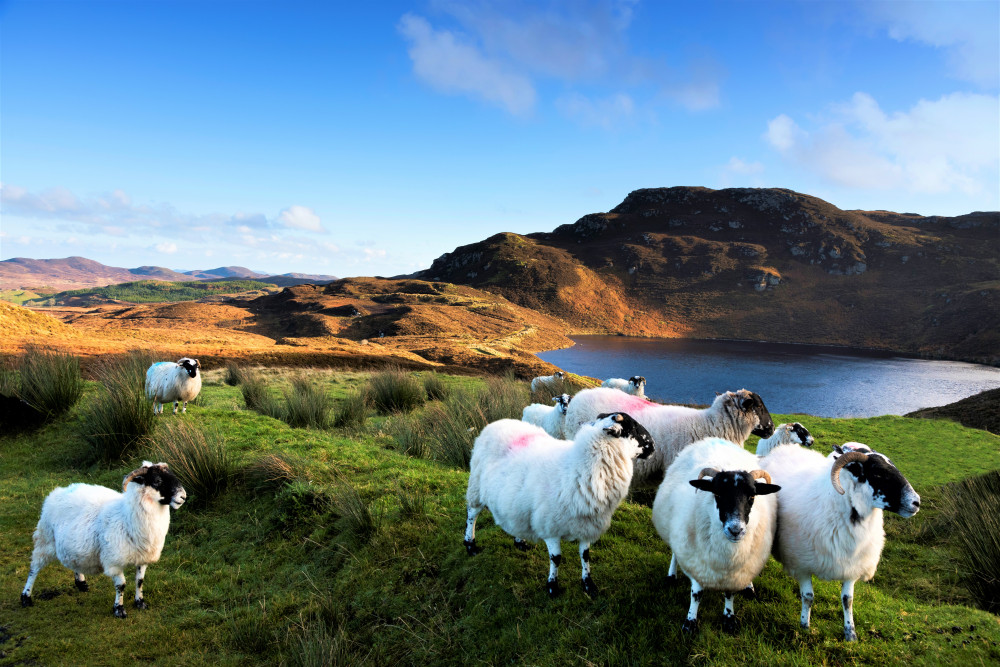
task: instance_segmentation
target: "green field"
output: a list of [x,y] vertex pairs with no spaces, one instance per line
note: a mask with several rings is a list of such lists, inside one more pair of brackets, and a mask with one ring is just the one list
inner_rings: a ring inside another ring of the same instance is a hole
[[0,300],[10,302],[18,305],[22,305],[28,301],[44,299],[51,295],[51,292],[42,292],[20,289],[12,289],[8,290],[0,290]]
[[[262,484],[246,473],[207,507],[193,498],[174,514],[161,561],[148,569],[144,590],[150,610],[133,610],[131,578],[126,593],[127,620],[112,618],[113,585],[105,576],[90,577],[90,593],[77,592],[70,572],[56,563],[43,570],[34,587],[34,607],[22,609],[18,600],[29,566],[32,533],[43,498],[54,487],[78,480],[116,488],[144,454],[113,468],[88,464],[80,429],[83,412],[97,392],[93,382],[73,411],[34,434],[0,439],[0,664],[367,664],[375,665],[612,664],[997,664],[1000,660],[1000,618],[977,608],[966,582],[954,536],[946,521],[945,485],[1000,466],[1000,437],[950,422],[902,418],[830,419],[799,416],[823,448],[849,440],[864,442],[889,455],[922,496],[922,511],[911,520],[886,515],[887,545],[875,580],[856,585],[855,616],[860,642],[844,643],[838,583],[817,582],[811,630],[800,630],[797,588],[772,559],[757,581],[757,600],[737,599],[738,634],[721,632],[722,594],[709,591],[701,604],[699,633],[688,637],[680,631],[689,600],[687,585],[665,587],[669,553],[652,528],[649,507],[635,498],[622,504],[608,533],[592,547],[593,576],[602,594],[592,601],[578,588],[579,564],[569,543],[560,576],[566,592],[554,600],[545,595],[548,556],[542,544],[521,553],[484,511],[476,537],[484,552],[470,559],[463,548],[465,471],[397,452],[391,417],[375,416],[354,430],[302,430],[244,409],[239,388],[223,385],[218,371],[185,415],[163,414],[159,427],[180,420],[210,428],[244,468],[275,452],[292,462],[296,478],[291,484]],[[315,373],[338,401],[367,381],[366,373]],[[452,391],[470,391],[483,383],[480,379],[444,377]],[[774,414],[776,424],[793,418]]]
[[110,299],[134,303],[148,303],[172,301],[188,301],[219,294],[229,294],[260,291],[273,291],[279,289],[274,284],[251,280],[204,281],[176,282],[153,280],[142,280],[106,286],[65,291],[51,295],[28,298],[20,303],[26,306],[49,306],[78,305],[82,302],[100,302]]

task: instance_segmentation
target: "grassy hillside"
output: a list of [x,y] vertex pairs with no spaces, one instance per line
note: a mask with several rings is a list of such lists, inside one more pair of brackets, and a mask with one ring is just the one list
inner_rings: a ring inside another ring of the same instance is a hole
[[[569,544],[561,575],[567,592],[551,601],[544,591],[548,555],[540,544],[522,554],[484,512],[477,536],[485,552],[469,559],[462,548],[466,472],[437,462],[405,455],[393,436],[403,419],[425,420],[435,437],[442,437],[439,403],[429,403],[409,417],[372,416],[361,427],[323,431],[297,428],[244,409],[240,389],[224,385],[219,371],[208,375],[201,397],[185,416],[163,415],[157,429],[181,422],[206,428],[235,456],[242,472],[222,495],[206,505],[194,497],[174,515],[162,560],[147,571],[145,595],[152,608],[140,613],[127,602],[128,619],[111,617],[112,584],[105,576],[92,577],[89,594],[75,590],[71,573],[55,563],[44,570],[35,585],[35,606],[22,610],[17,600],[28,570],[32,532],[43,497],[55,486],[82,480],[116,487],[148,450],[111,469],[87,464],[81,417],[97,393],[94,383],[73,412],[32,435],[0,440],[0,664],[117,664],[146,661],[158,664],[611,664],[876,664],[903,661],[910,664],[986,664],[1000,662],[998,617],[975,608],[962,574],[956,542],[946,523],[944,485],[1000,466],[1000,437],[951,422],[890,417],[844,420],[795,416],[811,430],[822,448],[848,440],[864,441],[889,455],[923,496],[923,509],[913,520],[887,516],[888,543],[876,578],[856,586],[855,617],[861,642],[843,643],[838,584],[818,582],[811,631],[798,628],[799,603],[794,584],[772,560],[757,582],[759,599],[736,602],[741,631],[733,637],[720,632],[722,596],[712,591],[702,602],[700,633],[688,638],[679,629],[688,605],[688,586],[665,587],[669,553],[652,528],[649,508],[636,499],[623,503],[608,533],[593,547],[593,574],[602,596],[590,601],[575,584],[580,570]],[[366,374],[319,372],[311,375],[339,405],[369,380]],[[446,376],[438,378],[452,396],[464,396],[483,386],[483,380]],[[286,460],[285,481],[252,472],[255,465],[272,453]],[[270,374],[271,395],[278,396],[288,379]]]
[[50,295],[47,293],[39,293],[37,290],[33,291],[21,289],[9,289],[5,290],[0,290],[0,301],[5,301],[19,305],[23,304],[27,301],[43,299]]
[[100,287],[63,291],[47,297],[25,300],[22,305],[31,306],[79,306],[107,302],[111,300],[138,303],[169,302],[194,300],[213,295],[244,293],[250,292],[261,293],[278,290],[276,285],[250,280],[172,282],[156,280],[143,280]]

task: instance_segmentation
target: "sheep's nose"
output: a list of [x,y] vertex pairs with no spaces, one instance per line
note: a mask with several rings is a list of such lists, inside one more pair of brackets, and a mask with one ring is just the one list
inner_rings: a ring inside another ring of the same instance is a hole
[[728,525],[726,528],[727,538],[734,542],[740,540],[744,535],[747,529],[742,525]]

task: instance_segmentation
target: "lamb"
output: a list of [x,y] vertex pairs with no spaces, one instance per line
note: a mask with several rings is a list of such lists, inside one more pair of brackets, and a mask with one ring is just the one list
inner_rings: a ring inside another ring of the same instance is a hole
[[627,412],[648,429],[658,447],[650,458],[636,463],[632,481],[632,489],[654,487],[662,480],[665,470],[683,448],[698,440],[708,437],[720,437],[741,445],[751,433],[765,438],[771,436],[774,430],[772,419],[759,395],[744,389],[720,394],[709,408],[699,409],[673,405],[662,405],[609,388],[595,388],[581,391],[575,395],[566,415],[565,432],[570,437],[580,425],[595,418],[597,414],[618,411]]
[[564,439],[564,426],[566,411],[571,399],[569,395],[564,393],[551,399],[557,404],[553,406],[541,404],[532,404],[524,408],[522,412],[522,421],[542,427],[548,434],[558,439]]
[[532,392],[543,390],[557,381],[562,381],[565,377],[565,373],[561,371],[558,371],[552,375],[544,376],[539,376],[532,379],[530,386]]
[[853,593],[856,580],[870,580],[877,568],[884,543],[883,510],[894,512],[907,519],[919,511],[920,497],[906,479],[887,457],[859,443],[847,443],[832,460],[817,452],[796,447],[778,447],[760,462],[761,467],[783,482],[783,490],[778,499],[778,530],[774,545],[774,555],[784,566],[787,573],[799,583],[801,599],[800,626],[808,629],[813,598],[812,576],[842,582],[841,594],[846,642],[858,640],[853,617]]
[[725,597],[723,630],[734,633],[738,629],[733,606],[734,593],[748,587],[767,563],[776,529],[776,500],[773,495],[782,488],[774,484],[767,472],[757,469],[758,459],[739,445],[720,438],[706,438],[686,447],[670,465],[653,503],[652,518],[656,530],[673,551],[668,577],[675,578],[678,567],[691,579],[691,602],[682,630],[693,633],[697,626],[697,613],[703,589],[721,589]]
[[814,442],[814,438],[801,423],[795,422],[790,424],[784,423],[776,427],[772,436],[768,438],[763,438],[757,443],[756,454],[759,458],[765,456],[777,447],[783,445],[792,444],[810,448]]
[[582,568],[581,583],[585,593],[593,597],[599,592],[591,576],[589,546],[608,529],[613,513],[627,493],[635,459],[647,458],[653,451],[653,441],[648,431],[627,414],[618,412],[599,416],[596,421],[581,428],[573,441],[557,440],[537,426],[508,418],[487,425],[476,439],[472,453],[467,498],[467,523],[463,542],[470,556],[480,551],[475,542],[476,518],[485,507],[489,508],[497,525],[514,537],[515,547],[528,549],[527,541],[545,541],[551,561],[546,589],[551,597],[560,593],[557,578],[561,557],[561,539],[578,541]]
[[114,581],[116,592],[112,613],[120,619],[127,616],[124,606],[125,566],[136,566],[135,608],[147,610],[148,606],[143,597],[142,587],[147,566],[159,560],[169,526],[170,508],[178,509],[186,500],[186,492],[166,464],[144,461],[141,467],[124,477],[122,494],[102,486],[79,483],[54,489],[45,499],[34,535],[34,546],[28,578],[21,596],[21,606],[32,606],[31,592],[36,578],[44,566],[56,558],[74,573],[76,587],[85,593],[89,588],[85,576],[103,572]]
[[635,396],[644,397],[644,388],[646,381],[645,376],[633,376],[627,380],[620,378],[609,378],[602,383],[602,387],[616,389]]
[[153,401],[154,414],[162,414],[163,408],[163,403],[174,402],[173,411],[176,415],[179,401],[183,401],[182,413],[186,413],[187,402],[194,400],[200,392],[202,382],[197,359],[183,358],[176,362],[159,362],[152,364],[147,371],[145,387],[147,399]]

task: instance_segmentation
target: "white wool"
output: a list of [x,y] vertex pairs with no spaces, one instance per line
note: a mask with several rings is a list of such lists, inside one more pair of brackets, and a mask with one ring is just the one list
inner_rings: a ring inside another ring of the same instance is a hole
[[559,380],[561,380],[565,377],[565,373],[561,371],[558,371],[552,375],[540,376],[533,378],[530,385],[532,392],[543,390],[547,386]]
[[[145,390],[147,398],[153,402],[154,413],[162,413],[164,403],[174,402],[174,413],[177,413],[177,402],[183,402],[182,412],[186,412],[186,406],[188,402],[194,400],[200,392],[202,381],[200,370],[197,365],[197,360],[187,358],[183,358],[177,362],[158,362],[151,365],[146,374]],[[183,365],[185,361],[195,363],[195,376],[191,377]]]
[[[777,426],[773,435],[768,438],[761,438],[758,443],[756,449],[756,456],[761,457],[766,456],[777,447],[784,445],[812,446],[813,438],[804,428],[799,422],[793,423],[784,423]],[[805,442],[801,436],[802,431],[806,437]],[[798,425],[799,431],[795,430]]]
[[558,403],[552,406],[541,404],[532,404],[525,407],[522,412],[522,421],[539,426],[545,430],[548,434],[558,439],[565,438],[564,430],[565,418],[570,398],[566,393],[561,396],[552,398]]
[[619,390],[628,394],[637,396],[644,397],[644,389],[645,383],[644,379],[637,384],[630,379],[616,378],[609,378],[602,383],[602,388],[609,388]]

